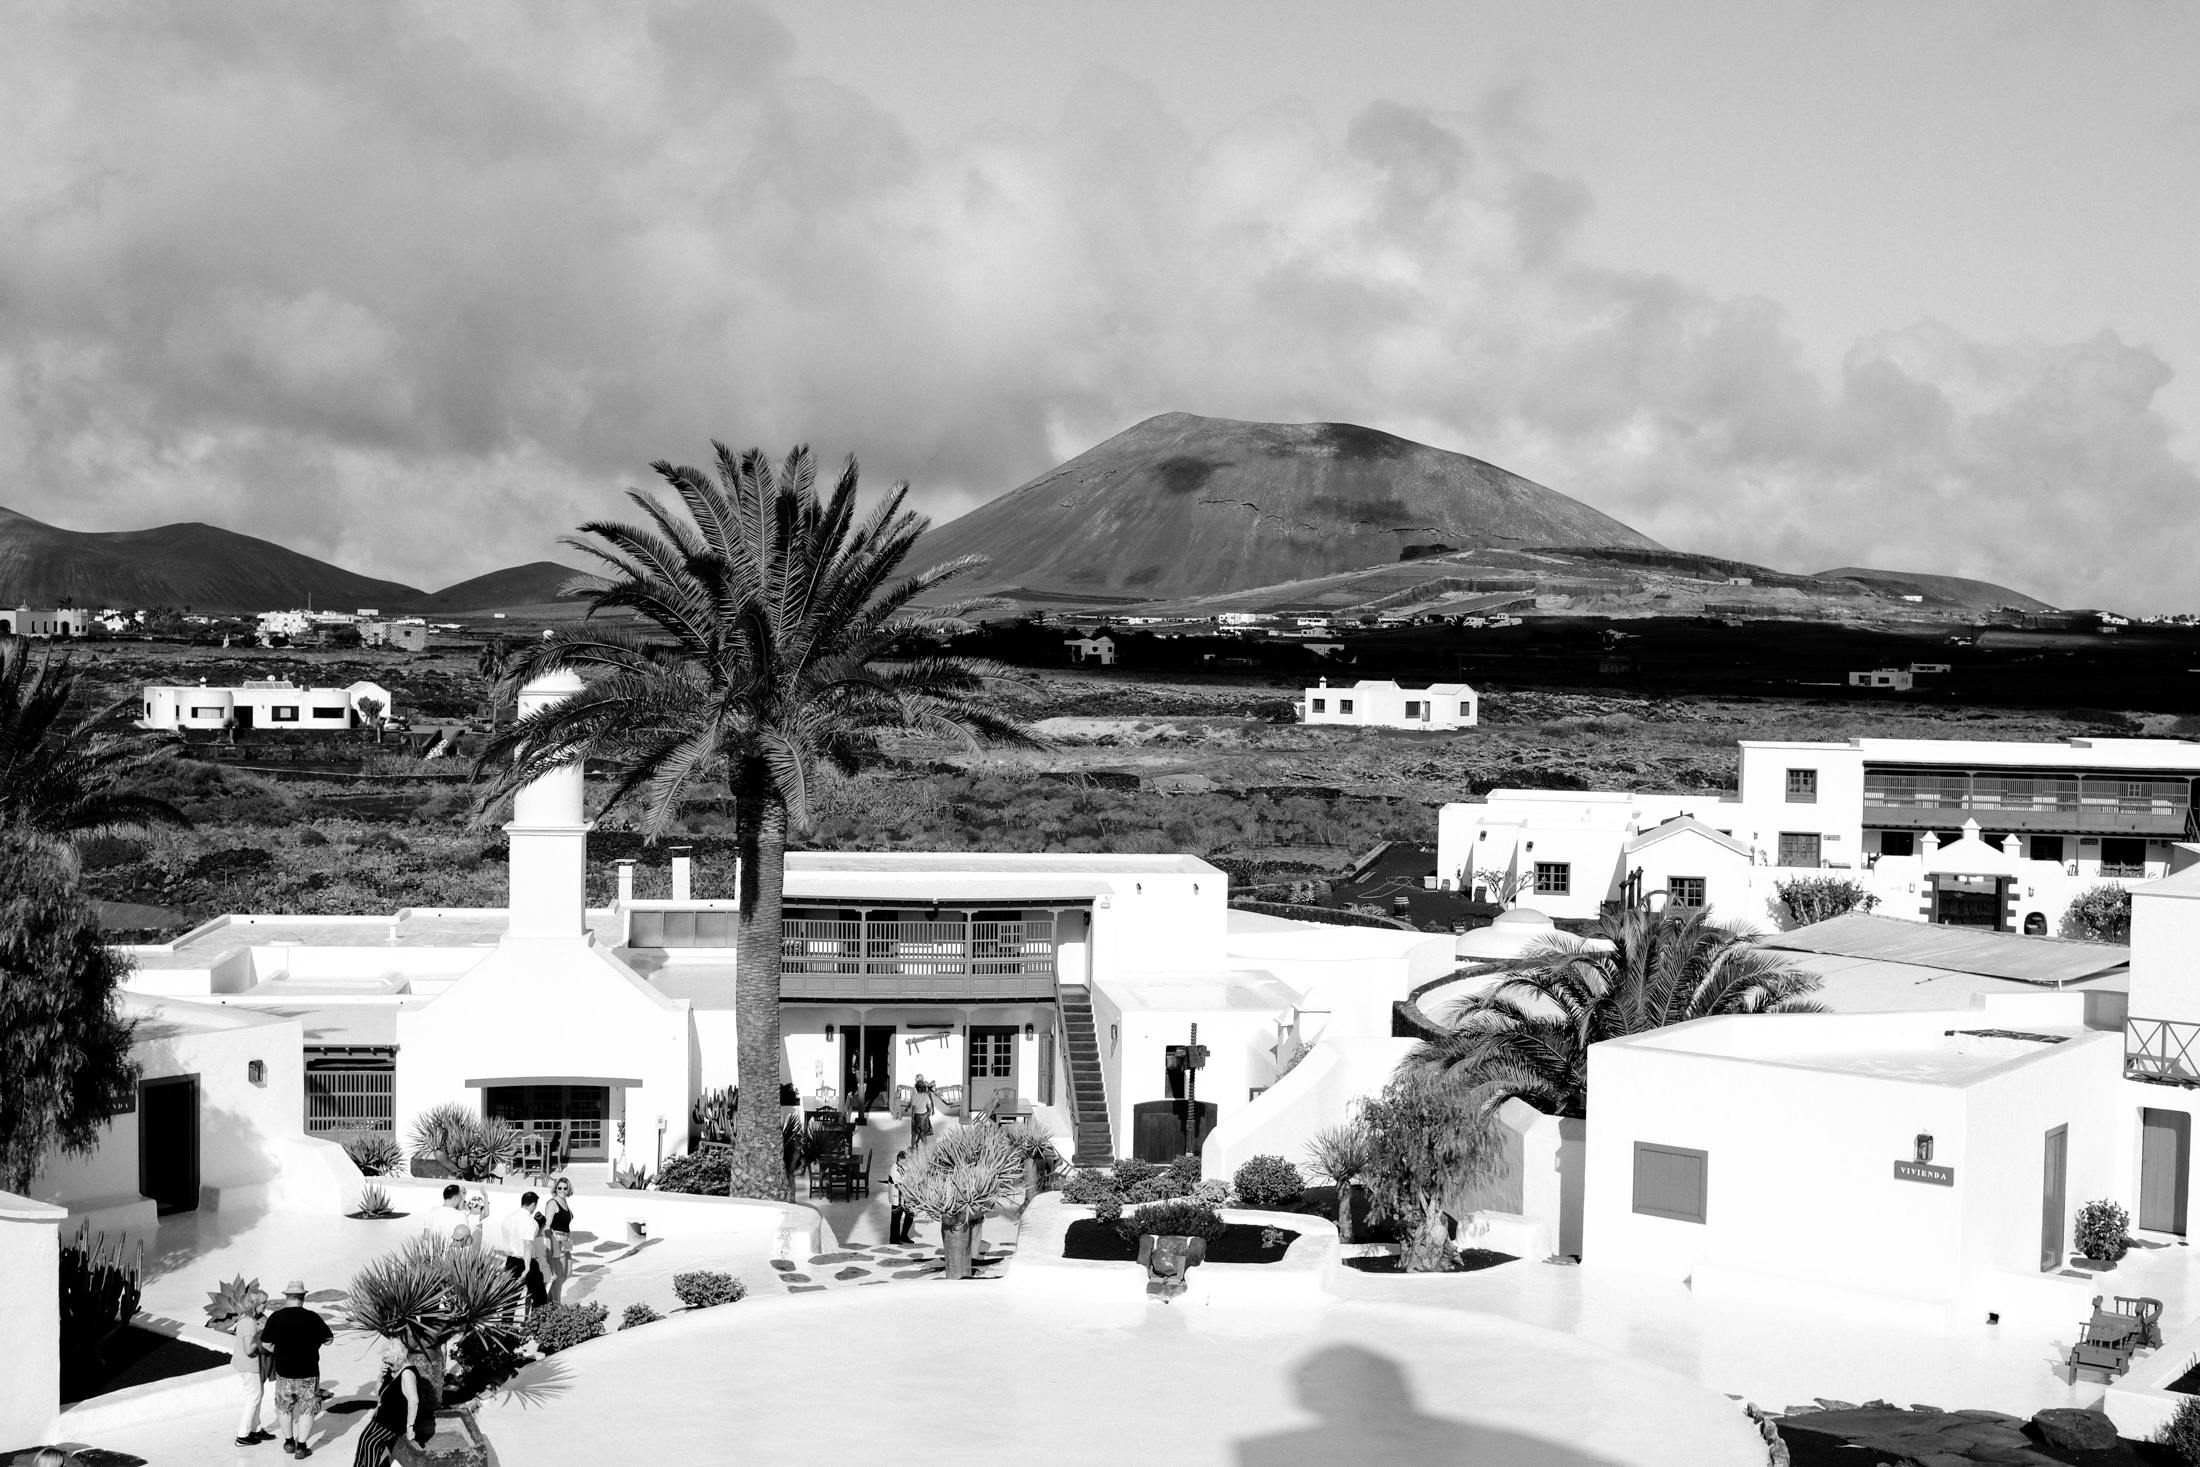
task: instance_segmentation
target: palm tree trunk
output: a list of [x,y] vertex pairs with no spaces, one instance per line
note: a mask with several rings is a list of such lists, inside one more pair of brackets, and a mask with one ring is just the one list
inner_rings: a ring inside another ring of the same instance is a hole
[[1354,1231],[1352,1217],[1352,1181],[1346,1178],[1337,1184],[1336,1222],[1340,1243],[1350,1243],[1354,1241]]
[[1459,1266],[1458,1256],[1449,1238],[1442,1211],[1433,1199],[1423,1204],[1423,1216],[1417,1228],[1404,1247],[1401,1263],[1404,1272],[1455,1272]]
[[780,1200],[791,1199],[791,1182],[786,1170],[779,1098],[783,1057],[781,1028],[782,906],[787,810],[772,789],[768,773],[759,764],[736,771],[733,783],[740,871],[737,940],[736,1008],[739,1102],[734,1117],[730,1196]]

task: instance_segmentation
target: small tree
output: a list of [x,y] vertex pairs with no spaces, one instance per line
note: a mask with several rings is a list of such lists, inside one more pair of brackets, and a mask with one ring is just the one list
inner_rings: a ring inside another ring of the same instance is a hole
[[352,1325],[420,1350],[430,1362],[438,1397],[446,1397],[444,1371],[454,1362],[466,1373],[468,1385],[477,1390],[498,1376],[521,1337],[513,1318],[522,1293],[520,1281],[508,1275],[500,1259],[475,1247],[425,1233],[362,1268],[351,1283],[345,1308]]
[[984,1218],[1021,1203],[1024,1197],[1025,1149],[995,1126],[979,1125],[944,1131],[919,1144],[903,1163],[901,1189],[905,1207],[941,1224],[948,1279],[970,1278],[973,1243]]
[[1479,886],[1486,894],[1486,900],[1502,908],[1510,908],[1528,886],[1530,877],[1519,871],[1504,871],[1493,868],[1477,870],[1470,867],[1464,871],[1464,889],[1470,896]]
[[360,717],[374,729],[377,744],[382,742],[383,718],[386,706],[381,699],[366,694],[357,699],[355,706]]
[[103,1123],[129,1102],[138,1070],[131,1056],[133,1024],[120,1013],[118,995],[131,964],[101,940],[94,911],[78,889],[74,854],[54,842],[19,832],[0,831],[0,1190],[27,1194],[42,1163],[55,1151],[82,1155],[94,1149]]
[[1455,1212],[1474,1189],[1505,1174],[1501,1130],[1494,1115],[1501,1087],[1465,1083],[1453,1074],[1428,1066],[1410,1064],[1400,1067],[1379,1097],[1364,1103],[1359,1119],[1369,1137],[1370,1163],[1367,1174],[1374,1200],[1384,1215],[1411,1230],[1403,1250],[1401,1265],[1408,1272],[1456,1271],[1461,1263],[1446,1226],[1446,1212]]
[[1336,1220],[1340,1241],[1348,1243],[1354,1240],[1351,1200],[1352,1187],[1368,1172],[1373,1162],[1371,1137],[1363,1121],[1357,1118],[1316,1133],[1308,1142],[1307,1155],[1310,1167],[1315,1175],[1326,1179],[1337,1188]]
[[2064,936],[2099,942],[2123,943],[2129,940],[2131,916],[2131,896],[2129,888],[2115,883],[2101,883],[2088,888],[2073,899],[2063,919],[2062,930]]
[[1850,879],[1831,876],[1789,878],[1776,884],[1776,895],[1786,906],[1798,925],[1807,925],[1856,911],[1869,912],[1878,904],[1878,898],[1860,883]]

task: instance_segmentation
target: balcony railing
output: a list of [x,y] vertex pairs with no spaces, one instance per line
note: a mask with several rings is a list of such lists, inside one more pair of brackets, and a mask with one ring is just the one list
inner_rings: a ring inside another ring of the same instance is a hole
[[1056,967],[1053,922],[1016,920],[898,920],[791,918],[783,920],[782,993],[786,998],[1004,1000],[1053,997]]
[[2200,1024],[2134,1017],[2127,1019],[2125,1067],[2126,1078],[2185,1086],[2200,1086],[2200,1042]]
[[2131,779],[1968,772],[1909,772],[1873,769],[1864,774],[1863,806],[1867,825],[1930,828],[1954,825],[1969,816],[1989,829],[2020,832],[2039,831],[2184,836],[2193,819],[2192,788],[2189,779]]

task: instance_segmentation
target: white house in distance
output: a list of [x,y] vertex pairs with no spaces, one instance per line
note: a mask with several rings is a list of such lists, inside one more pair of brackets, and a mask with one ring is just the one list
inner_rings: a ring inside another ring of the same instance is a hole
[[157,730],[220,730],[232,722],[239,731],[262,729],[285,731],[331,731],[363,726],[369,721],[361,709],[362,700],[373,699],[379,706],[379,717],[389,718],[395,711],[389,689],[364,679],[342,688],[300,688],[286,679],[248,680],[238,688],[218,688],[205,685],[146,686],[143,695],[143,712],[137,726]]
[[1111,636],[1103,631],[1088,635],[1081,635],[1067,639],[1065,645],[1070,661],[1077,664],[1092,663],[1104,666],[1114,666],[1117,659],[1117,644]]
[[366,620],[358,623],[363,645],[369,647],[391,647],[416,653],[427,649],[428,627],[424,618],[399,618],[392,620]]
[[52,638],[82,638],[93,623],[93,614],[79,608],[41,608],[19,606],[14,608],[0,607],[0,635]]
[[1520,899],[1555,917],[1591,917],[1607,902],[1664,892],[1667,900],[1692,902],[1698,894],[1723,917],[1766,924],[1779,916],[1775,885],[1795,875],[1843,873],[1878,896],[1880,914],[2015,932],[2054,933],[2076,894],[2099,882],[2133,885],[2165,876],[2189,859],[2179,846],[2196,838],[2192,788],[2200,770],[2200,744],[2175,739],[2071,739],[2061,743],[1862,739],[1841,742],[1742,741],[1740,789],[1716,794],[1496,790],[1479,802],[1446,804],[1439,813],[1438,877],[1459,889],[1517,887]]
[[1428,730],[1452,730],[1471,727],[1478,723],[1479,695],[1473,688],[1461,683],[1436,683],[1423,688],[1405,688],[1390,680],[1362,680],[1351,687],[1331,687],[1326,677],[1316,687],[1305,689],[1298,707],[1302,723]]
[[1914,673],[1911,669],[1881,668],[1863,671],[1850,671],[1847,681],[1849,686],[1898,691],[1908,691],[1914,688]]
[[[1196,1080],[1198,1102],[1224,1121],[1272,1083],[1295,1043],[1327,1032],[1388,1034],[1391,1002],[1451,968],[1451,936],[1285,922],[1229,909],[1226,874],[1191,856],[794,852],[785,877],[782,1065],[769,1080],[855,1108],[888,1106],[917,1077],[963,1088],[963,1110],[1035,1111],[1084,1157],[1172,1153],[1184,1143],[1171,1128],[1192,1024],[1211,1057]],[[283,1017],[302,1027],[301,1111],[308,1134],[408,1130],[413,1115],[450,1100],[557,1135],[574,1165],[601,1171],[686,1150],[692,1106],[702,1091],[738,1083],[733,901],[694,896],[691,870],[677,864],[671,900],[634,899],[629,869],[610,907],[584,906],[588,837],[579,772],[569,767],[521,791],[509,826],[511,895],[505,910],[406,910],[387,917],[224,916],[169,944],[135,948],[134,991]],[[579,681],[556,677],[523,691],[522,712],[570,693]]]

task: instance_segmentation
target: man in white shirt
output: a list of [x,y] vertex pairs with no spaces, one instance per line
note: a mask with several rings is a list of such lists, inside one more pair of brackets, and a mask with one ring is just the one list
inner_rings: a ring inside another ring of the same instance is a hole
[[439,1205],[426,1213],[421,1224],[421,1232],[446,1241],[454,1241],[460,1229],[470,1229],[471,1220],[465,1209],[464,1189],[454,1182],[444,1187]]
[[540,1307],[547,1297],[540,1264],[540,1239],[544,1221],[536,1209],[540,1196],[531,1190],[522,1194],[515,1209],[495,1219],[487,1228],[487,1251],[501,1255],[507,1272],[525,1285],[530,1308]]

